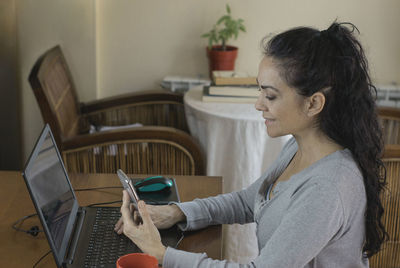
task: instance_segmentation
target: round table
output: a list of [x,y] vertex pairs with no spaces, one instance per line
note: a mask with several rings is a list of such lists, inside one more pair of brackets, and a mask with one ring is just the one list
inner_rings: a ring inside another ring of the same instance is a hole
[[[261,112],[255,109],[254,104],[234,103],[215,103],[202,101],[202,87],[197,87],[189,90],[184,96],[185,112],[191,134],[198,140],[207,157],[207,176],[223,176],[223,192],[227,193],[240,190],[247,187],[258,178],[277,157],[283,146],[291,136],[287,136],[276,138],[271,138],[267,135],[265,123]],[[223,255],[225,259],[241,263],[247,263],[258,255],[257,239],[255,235],[255,223],[243,225],[230,225],[224,227]]]

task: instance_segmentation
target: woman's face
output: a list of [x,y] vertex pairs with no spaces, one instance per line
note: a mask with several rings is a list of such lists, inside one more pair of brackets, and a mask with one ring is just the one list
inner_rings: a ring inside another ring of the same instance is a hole
[[289,87],[286,83],[280,76],[278,66],[273,58],[265,56],[259,64],[259,70],[257,79],[260,91],[260,94],[256,103],[255,106],[257,110],[262,111],[262,115],[265,120],[268,136],[275,137],[291,134],[296,135],[311,127],[311,120],[306,114],[306,98],[298,94],[294,88]]

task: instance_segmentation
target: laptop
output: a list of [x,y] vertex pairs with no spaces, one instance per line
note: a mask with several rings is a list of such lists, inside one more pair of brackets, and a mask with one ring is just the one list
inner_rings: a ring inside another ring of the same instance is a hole
[[[116,222],[120,216],[120,207],[80,207],[49,126],[46,124],[27,162],[23,172],[24,179],[42,225],[56,263],[57,267],[115,267],[116,260],[123,255],[135,252],[141,252],[139,248],[125,236],[116,234],[113,229]],[[183,237],[181,232],[176,226],[169,229],[160,231],[163,244],[175,248]]]

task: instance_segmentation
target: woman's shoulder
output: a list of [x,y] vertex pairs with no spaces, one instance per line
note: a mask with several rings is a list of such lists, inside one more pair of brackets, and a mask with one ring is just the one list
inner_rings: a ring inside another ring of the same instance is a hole
[[332,188],[340,197],[344,203],[361,202],[362,204],[365,200],[365,190],[363,176],[355,160],[354,159],[350,150],[344,149],[336,152],[321,160],[310,170],[306,176],[308,179],[308,183],[315,183],[322,186]]
[[362,174],[358,166],[349,149],[345,149],[343,150],[339,150],[335,152],[321,160],[319,164],[317,163],[316,167],[314,168],[314,172],[318,173],[328,179],[328,182],[336,183],[357,182],[362,181]]
[[351,153],[349,149],[343,149],[335,152],[325,157],[312,165],[309,171],[307,172],[310,177],[315,177],[318,181],[318,178],[324,178],[322,182],[337,184],[349,184],[363,182],[362,174],[358,166]]

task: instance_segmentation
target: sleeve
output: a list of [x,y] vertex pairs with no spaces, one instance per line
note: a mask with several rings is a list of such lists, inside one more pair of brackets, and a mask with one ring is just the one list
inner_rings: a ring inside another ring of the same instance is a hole
[[170,248],[167,249],[163,262],[163,267],[167,268],[190,267],[202,268],[205,267],[223,267],[227,268],[246,267],[265,267],[269,268],[292,267],[303,267],[313,259],[335,236],[343,224],[344,218],[342,202],[336,188],[320,185],[316,183],[304,189],[299,189],[292,197],[292,201],[287,211],[280,224],[266,244],[260,251],[260,255],[251,262],[247,264],[240,264],[217,260],[209,259],[206,254],[190,253]]
[[297,149],[297,145],[293,136],[283,147],[278,157],[270,167],[265,171],[263,175],[248,187],[241,191],[221,195],[214,197],[203,199],[199,199],[189,202],[180,203],[172,202],[178,206],[186,216],[187,222],[185,223],[179,223],[178,225],[183,231],[200,229],[214,224],[231,224],[236,223],[243,224],[255,221],[254,220],[253,209],[254,209],[255,199],[262,184],[269,175],[272,172],[286,159],[294,154]]
[[182,223],[178,226],[184,231],[201,229],[210,225],[240,223],[241,224],[252,222],[254,221],[253,212],[256,194],[264,178],[260,178],[246,189],[236,192],[216,196],[203,199],[195,199],[194,201],[181,203],[175,203],[182,211],[185,215],[187,220],[186,224]]
[[[257,267],[254,263],[248,264],[243,264],[231,263],[225,260],[214,260],[210,258],[209,259],[205,253],[192,253],[179,250],[168,247],[165,253],[163,261],[162,267],[167,268],[180,268],[197,267],[195,268],[204,267],[208,267],[206,268],[212,267],[219,268],[217,267],[225,268],[244,267],[242,268],[249,267]],[[266,267],[264,266],[258,266],[261,267]]]

